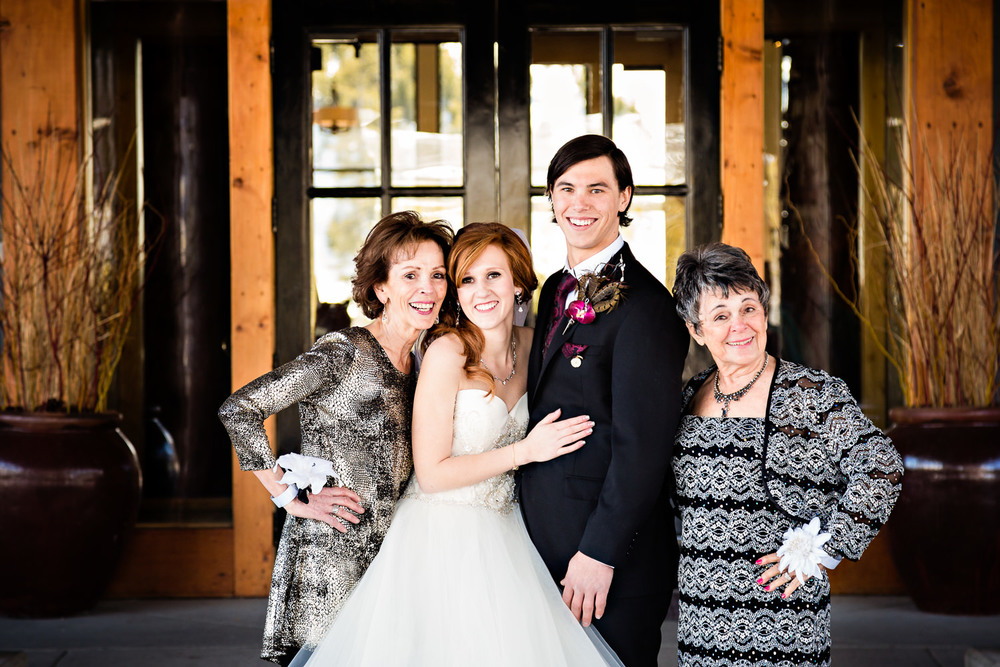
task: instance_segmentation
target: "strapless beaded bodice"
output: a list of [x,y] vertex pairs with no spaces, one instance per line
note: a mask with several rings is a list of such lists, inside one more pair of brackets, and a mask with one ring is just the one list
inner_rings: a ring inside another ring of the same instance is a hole
[[[509,413],[503,400],[480,389],[464,389],[457,393],[454,413],[453,430],[452,456],[475,454],[511,444],[524,438],[529,415],[527,404],[527,395],[523,394]],[[423,493],[414,475],[402,497],[442,503],[483,506],[506,514],[513,508],[514,479],[510,471],[469,486],[436,493]]]

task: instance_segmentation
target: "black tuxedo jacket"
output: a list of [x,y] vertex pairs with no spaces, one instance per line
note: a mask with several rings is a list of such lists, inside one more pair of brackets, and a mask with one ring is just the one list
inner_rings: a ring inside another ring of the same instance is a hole
[[[519,497],[525,522],[534,543],[557,583],[565,574],[569,559],[578,551],[615,568],[609,597],[668,595],[676,583],[677,544],[668,499],[670,464],[674,434],[680,415],[681,375],[689,337],[675,310],[675,302],[668,290],[634,258],[627,244],[621,252],[626,286],[625,297],[614,310],[599,314],[591,324],[574,323],[564,334],[564,323],[559,323],[546,355],[541,352],[551,319],[555,293],[563,272],[551,276],[542,288],[529,366],[530,429],[547,414],[560,407],[564,418],[587,413],[596,424],[582,449],[553,460],[521,467]],[[587,346],[580,354],[581,363],[575,368],[562,349],[568,343]]]

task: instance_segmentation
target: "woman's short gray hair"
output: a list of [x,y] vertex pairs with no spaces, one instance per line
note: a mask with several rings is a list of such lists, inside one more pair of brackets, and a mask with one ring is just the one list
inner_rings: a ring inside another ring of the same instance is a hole
[[678,314],[685,322],[690,323],[699,334],[701,330],[699,317],[700,303],[703,294],[719,291],[727,298],[731,290],[739,293],[755,292],[766,313],[769,300],[769,289],[759,275],[746,252],[740,248],[717,242],[713,242],[696,247],[683,253],[678,259],[675,277],[674,294]]

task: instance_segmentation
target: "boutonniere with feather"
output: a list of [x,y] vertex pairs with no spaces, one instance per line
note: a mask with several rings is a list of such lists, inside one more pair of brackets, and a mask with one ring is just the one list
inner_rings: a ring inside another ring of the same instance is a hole
[[[570,302],[565,312],[568,320],[563,331],[564,335],[574,323],[589,324],[593,322],[599,313],[609,312],[618,306],[625,295],[626,287],[624,280],[624,264],[620,256],[615,265],[605,264],[598,272],[588,272],[579,277],[576,298]],[[621,278],[616,281],[611,278],[620,268]]]

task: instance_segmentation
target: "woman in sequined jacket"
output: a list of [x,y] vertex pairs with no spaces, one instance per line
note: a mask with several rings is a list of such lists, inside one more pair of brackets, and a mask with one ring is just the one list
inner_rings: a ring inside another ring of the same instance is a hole
[[674,290],[678,311],[697,344],[706,346],[716,364],[691,378],[682,395],[683,413],[674,448],[675,497],[682,523],[679,580],[678,664],[683,665],[779,664],[824,666],[830,663],[830,594],[828,572],[844,558],[857,560],[889,516],[901,488],[902,461],[887,437],[865,416],[843,381],[826,373],[770,356],[766,350],[768,290],[743,250],[715,242],[688,251],[679,258]]
[[[412,349],[420,333],[433,326],[446,295],[446,260],[453,233],[444,221],[424,222],[413,211],[387,215],[373,227],[355,259],[354,298],[372,322],[364,327],[353,327],[322,336],[308,352],[247,384],[229,397],[219,411],[244,471],[253,471],[276,505],[287,512],[273,571],[261,657],[286,666],[302,646],[317,643],[380,548],[396,502],[412,471],[410,432],[415,376]],[[300,412],[301,454],[331,462],[336,484],[313,494],[283,483],[263,423],[270,415],[297,403]]]

